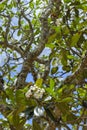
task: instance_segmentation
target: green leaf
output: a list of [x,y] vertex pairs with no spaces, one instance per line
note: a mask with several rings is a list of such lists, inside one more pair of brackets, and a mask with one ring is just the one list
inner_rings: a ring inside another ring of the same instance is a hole
[[34,3],[32,2],[30,2],[29,7],[32,9],[34,9]]
[[17,90],[15,94],[15,98],[17,105],[22,105],[22,107],[25,106],[25,96],[22,90]]
[[26,120],[25,119],[25,118],[20,117],[18,112],[16,111],[18,110],[13,110],[7,117],[8,121],[9,119],[10,124],[11,124],[17,128],[18,129],[19,128],[23,128],[23,126]]
[[79,33],[74,34],[71,39],[71,46],[76,46],[78,41],[79,41],[80,35],[81,37],[81,32],[77,32]]
[[18,30],[17,36],[20,36],[21,34],[21,30]]
[[72,101],[72,97],[67,97],[63,99],[62,98],[61,102],[70,103],[68,102]]
[[54,98],[56,94],[54,90],[55,85],[55,81],[51,78],[50,79],[50,86],[46,88],[46,90],[48,93],[48,94],[53,96]]
[[60,53],[60,57],[59,55],[62,65],[64,66],[67,66],[67,55],[68,53],[66,49],[61,49]]
[[55,39],[57,35],[57,33],[55,33],[51,35],[48,39],[48,41],[46,45],[52,43]]
[[0,10],[3,10],[5,6],[3,2],[1,5],[0,3]]
[[44,46],[51,48],[52,50],[55,46],[55,44],[51,43],[48,43]]
[[37,85],[35,86],[42,87],[43,80],[44,79],[41,78],[37,79],[37,80],[35,84]]
[[66,35],[67,35],[71,32],[70,31],[67,26],[64,26],[62,29],[63,33]]
[[52,88],[53,89],[55,84],[54,80],[51,78],[50,79],[50,88]]
[[54,66],[58,65],[58,59],[54,58],[52,62],[52,66]]
[[55,29],[56,33],[55,32],[56,36],[59,34],[61,34],[61,26],[54,26],[51,28]]
[[8,114],[7,118],[10,123],[13,124],[13,112],[15,111],[13,111],[9,114]]
[[65,3],[67,3],[71,2],[71,0],[64,0]]
[[67,55],[67,58],[70,59],[76,59],[75,56],[71,55]]
[[15,104],[15,100],[14,93],[13,91],[15,91],[11,88],[7,88],[5,91],[9,98],[9,100],[11,100],[13,104]]
[[58,65],[57,67],[53,67],[51,70],[51,74],[53,75],[53,74],[57,73],[58,69]]

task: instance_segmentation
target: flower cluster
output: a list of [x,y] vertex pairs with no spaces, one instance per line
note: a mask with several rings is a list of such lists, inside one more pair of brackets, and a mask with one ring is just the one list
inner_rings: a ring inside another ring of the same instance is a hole
[[33,85],[35,86],[31,86],[28,91],[27,91],[25,95],[28,100],[30,98],[33,97],[36,99],[42,99],[43,95],[45,92],[46,91],[42,88],[37,87],[39,86]]

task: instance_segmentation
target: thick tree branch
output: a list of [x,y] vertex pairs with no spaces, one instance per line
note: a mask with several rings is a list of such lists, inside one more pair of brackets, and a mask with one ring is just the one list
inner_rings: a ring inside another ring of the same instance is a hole
[[45,8],[44,13],[43,11],[40,19],[41,23],[41,33],[40,40],[38,44],[38,45],[33,52],[28,52],[27,57],[24,62],[22,69],[17,81],[16,88],[22,88],[24,85],[26,78],[27,75],[30,70],[31,66],[32,66],[32,62],[36,59],[36,57],[40,55],[40,54],[43,50],[48,39],[49,30],[48,23],[48,18],[53,7],[53,1],[50,0],[48,5],[46,9]]
[[70,76],[69,76],[65,79],[64,84],[72,84],[79,85],[84,83],[85,79],[86,78],[87,78],[85,75],[86,72],[87,74],[87,50],[85,54],[85,55],[81,61],[81,63],[78,68],[76,72],[75,72]]

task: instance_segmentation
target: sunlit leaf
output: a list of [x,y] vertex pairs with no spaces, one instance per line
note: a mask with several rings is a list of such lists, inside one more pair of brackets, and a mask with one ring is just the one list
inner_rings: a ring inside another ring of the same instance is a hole
[[36,84],[36,86],[41,87],[43,82],[43,79],[41,78],[39,79],[37,79]]
[[73,46],[77,45],[77,41],[78,42],[81,35],[81,32],[79,32],[75,34],[72,36],[71,42],[71,46]]
[[54,80],[50,78],[50,88],[52,88],[52,90],[55,84]]

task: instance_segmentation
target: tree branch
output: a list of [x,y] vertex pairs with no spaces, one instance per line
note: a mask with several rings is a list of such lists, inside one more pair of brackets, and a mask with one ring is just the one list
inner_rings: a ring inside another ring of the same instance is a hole
[[49,76],[50,68],[50,61],[46,62],[45,66],[45,70],[42,78],[43,78],[43,81],[46,81],[48,74]]
[[3,48],[7,48],[7,47],[18,52],[23,58],[24,56],[23,52],[24,53],[19,47],[18,47],[14,45],[10,44],[6,42],[0,41],[0,46],[1,44]]
[[34,81],[38,80],[37,79],[37,75],[38,75],[34,68],[34,63],[32,63],[31,70],[31,72],[33,76]]
[[26,45],[25,53],[27,53],[30,49],[32,42],[33,44],[34,38],[34,34],[32,24],[29,18],[28,19],[24,13],[24,11],[21,11],[24,18],[25,18],[29,25],[30,29],[29,34],[30,32],[30,40],[27,46]]
[[64,84],[72,84],[79,85],[84,83],[85,79],[86,78],[87,78],[85,75],[85,74],[87,71],[87,50],[85,54],[85,55],[81,61],[81,63],[78,68],[76,72],[75,72],[70,76],[69,76],[65,79]]
[[8,19],[8,21],[6,30],[5,34],[4,39],[7,44],[8,41],[8,35],[11,22],[11,18],[9,14]]
[[41,23],[41,31],[40,40],[38,44],[38,45],[33,52],[28,52],[27,57],[24,61],[24,63],[20,74],[17,81],[16,88],[22,88],[24,85],[26,78],[27,75],[30,70],[31,67],[33,62],[36,58],[36,57],[40,55],[40,54],[43,50],[45,47],[45,43],[47,43],[49,31],[48,22],[48,18],[53,7],[53,2],[54,1],[50,0],[48,5],[46,9],[45,8],[44,13],[43,11],[40,19]]
[[45,60],[38,58],[34,59],[39,63],[41,64],[45,64],[49,61],[47,60]]

